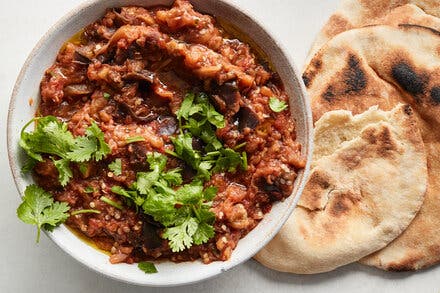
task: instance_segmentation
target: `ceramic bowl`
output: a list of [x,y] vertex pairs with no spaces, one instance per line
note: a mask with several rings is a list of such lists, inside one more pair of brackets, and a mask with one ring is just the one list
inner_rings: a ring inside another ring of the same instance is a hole
[[[239,242],[230,259],[224,262],[217,261],[207,265],[199,261],[179,263],[164,261],[155,263],[159,273],[147,275],[138,269],[136,265],[122,264],[113,265],[109,263],[108,256],[90,246],[75,236],[63,224],[51,233],[45,233],[63,250],[84,265],[111,278],[139,285],[158,286],[173,286],[191,283],[212,277],[226,271],[250,258],[272,239],[294,209],[304,186],[311,159],[312,147],[312,125],[310,108],[302,80],[289,55],[275,39],[255,20],[240,8],[228,2],[220,0],[192,0],[196,10],[216,16],[232,24],[248,36],[266,53],[275,69],[279,74],[290,97],[290,106],[297,125],[297,137],[303,148],[303,154],[308,162],[307,167],[299,173],[294,186],[293,194],[283,202],[276,203],[258,226]],[[45,71],[54,61],[58,51],[64,42],[85,26],[101,17],[107,8],[128,5],[150,6],[159,5],[172,5],[172,0],[94,0],[83,4],[69,13],[54,25],[42,38],[33,50],[24,65],[16,82],[10,103],[7,130],[8,153],[10,165],[18,191],[22,195],[26,186],[32,183],[32,177],[21,174],[20,170],[25,156],[18,145],[20,131],[24,124],[34,116],[38,103],[29,104],[29,98],[39,101],[39,84]]]

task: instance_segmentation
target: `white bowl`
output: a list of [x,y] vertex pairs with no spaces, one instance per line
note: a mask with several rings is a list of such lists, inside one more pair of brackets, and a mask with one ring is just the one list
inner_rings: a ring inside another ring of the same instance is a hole
[[[236,26],[253,39],[258,46],[266,53],[283,81],[285,89],[291,98],[290,105],[293,116],[296,120],[298,141],[303,145],[303,155],[308,161],[306,168],[300,172],[295,182],[293,194],[283,202],[275,204],[270,213],[266,214],[261,223],[244,238],[240,240],[230,259],[224,262],[217,261],[207,265],[199,261],[178,263],[163,261],[155,263],[159,273],[147,275],[138,269],[136,265],[122,264],[113,265],[109,263],[108,256],[88,245],[73,234],[63,225],[57,228],[51,233],[46,233],[59,247],[81,263],[94,270],[111,278],[139,285],[158,286],[173,286],[191,283],[215,276],[247,260],[255,254],[269,241],[273,238],[294,209],[305,184],[312,152],[313,133],[310,107],[301,77],[289,56],[273,38],[264,30],[260,24],[236,6],[221,0],[192,0],[193,4],[197,10],[219,17]],[[24,154],[18,145],[21,127],[34,116],[38,103],[29,106],[29,98],[39,99],[39,84],[45,71],[54,61],[58,51],[64,42],[85,26],[101,17],[107,8],[129,5],[149,6],[158,5],[170,5],[174,1],[168,0],[95,0],[85,3],[62,18],[43,36],[31,53],[24,65],[16,82],[10,102],[7,130],[7,138],[9,162],[18,191],[22,194],[26,186],[32,183],[31,175],[24,176],[20,171],[24,158]]]

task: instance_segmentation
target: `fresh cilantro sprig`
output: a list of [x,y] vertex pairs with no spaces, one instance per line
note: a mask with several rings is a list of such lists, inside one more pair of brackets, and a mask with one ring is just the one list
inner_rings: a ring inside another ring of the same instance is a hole
[[[46,117],[34,118],[24,126],[21,132],[20,146],[25,150],[28,155],[38,161],[43,161],[42,154],[46,154],[55,155],[62,158],[67,158],[74,144],[74,138],[71,132],[68,131],[66,123],[62,123],[55,116],[44,116]],[[26,128],[34,121],[36,122],[36,129],[32,132],[25,132]]]
[[282,101],[275,97],[270,97],[269,102],[269,106],[271,110],[278,113],[284,111],[289,106],[285,103],[287,102]]
[[110,148],[106,142],[105,143],[104,134],[95,122],[92,122],[91,126],[86,129],[86,136],[75,137],[74,144],[71,150],[68,154],[68,159],[74,162],[83,162],[91,160],[99,161],[103,159],[106,155],[110,153]]
[[213,105],[209,101],[209,97],[204,93],[195,94],[193,93],[188,93],[185,97],[176,115],[178,119],[181,132],[186,129],[194,136],[199,137],[206,145],[205,149],[208,151],[218,150],[222,147],[222,143],[218,139],[215,134],[215,129],[219,129],[225,127],[225,123],[224,116],[216,111]]
[[[202,183],[200,181],[196,181],[185,185],[175,191],[161,189],[161,187],[150,193],[142,206],[144,212],[152,216],[157,221],[163,224],[166,228],[163,233],[162,237],[169,240],[170,249],[174,252],[178,252],[190,247],[194,244],[199,245],[206,242],[215,235],[213,225],[215,218],[214,213],[209,210],[211,206],[208,202],[212,200],[213,189],[204,190]],[[214,190],[214,194],[218,191]]]
[[[171,139],[174,146],[174,151],[167,152],[183,160],[197,172],[196,178],[203,180],[209,180],[212,173],[227,171],[230,172],[235,172],[239,166],[246,170],[246,152],[241,154],[230,148],[224,148],[222,143],[218,139],[215,133],[216,129],[225,127],[225,120],[223,115],[217,112],[212,104],[210,104],[208,96],[204,93],[200,93],[196,95],[191,93],[186,95],[179,110],[176,113],[181,130],[180,134]],[[201,139],[205,145],[203,150],[193,149],[193,138]]]
[[69,207],[67,203],[63,202],[54,202],[52,195],[36,185],[29,185],[26,189],[24,193],[23,201],[17,209],[17,217],[25,223],[37,226],[37,235],[36,242],[39,243],[41,229],[52,231],[57,226],[65,221],[69,216]]
[[[98,161],[103,159],[106,155],[110,153],[110,148],[104,139],[104,134],[94,121],[86,130],[86,136],[74,137],[67,127],[66,123],[59,121],[55,116],[46,116],[33,119],[23,127],[19,144],[33,161],[43,161],[43,154],[50,156],[59,174],[59,180],[62,186],[65,186],[73,175],[70,166],[70,162],[81,163],[92,160]],[[33,122],[36,122],[35,130],[31,132],[25,132],[26,128]]]
[[131,188],[127,190],[119,186],[113,186],[111,190],[115,193],[124,196],[130,202],[141,208],[143,212],[151,216],[165,227],[162,237],[169,240],[169,244],[172,251],[177,252],[190,247],[194,244],[198,245],[206,242],[214,236],[214,229],[212,225],[215,219],[214,213],[210,211],[210,203],[218,191],[215,187],[204,188],[201,180],[196,180],[191,183],[181,186],[182,182],[181,169],[165,170],[167,161],[167,156],[157,153],[147,154],[150,172],[138,172],[136,181]]

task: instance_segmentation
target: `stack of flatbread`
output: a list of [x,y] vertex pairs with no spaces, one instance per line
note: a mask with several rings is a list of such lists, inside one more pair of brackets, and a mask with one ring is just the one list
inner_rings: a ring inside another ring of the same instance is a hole
[[355,261],[387,270],[416,270],[440,263],[440,0],[342,0],[339,8],[331,17],[318,36],[308,58],[303,77],[310,96],[315,127],[315,146],[311,172],[303,194],[296,209],[279,233],[255,258],[263,264],[276,270],[304,274],[326,272]]

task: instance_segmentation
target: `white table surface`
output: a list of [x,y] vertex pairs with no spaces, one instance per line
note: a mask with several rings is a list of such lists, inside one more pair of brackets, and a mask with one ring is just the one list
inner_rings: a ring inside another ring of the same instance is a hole
[[[329,273],[310,276],[300,276],[272,271],[251,260],[211,280],[188,286],[162,289],[139,287],[114,281],[97,274],[82,266],[63,252],[44,235],[39,245],[35,244],[35,228],[19,222],[15,214],[19,199],[8,167],[6,144],[6,122],[8,105],[13,85],[21,67],[34,45],[53,23],[68,11],[78,5],[82,1],[74,0],[21,0],[9,1],[3,0],[0,15],[0,163],[0,292],[60,292],[64,293],[79,292],[260,292],[440,292],[440,266],[417,273],[388,273],[356,264],[350,265]],[[256,16],[290,51],[300,69],[309,47],[320,28],[337,4],[337,0],[229,0],[235,2]]]

